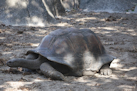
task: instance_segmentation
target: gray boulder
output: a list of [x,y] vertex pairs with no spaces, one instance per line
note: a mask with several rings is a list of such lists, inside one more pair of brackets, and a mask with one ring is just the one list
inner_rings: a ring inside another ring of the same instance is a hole
[[62,4],[66,11],[69,11],[75,9],[75,10],[79,9],[80,1],[81,0],[61,0]]
[[137,13],[137,4],[134,10],[135,13]]
[[92,11],[98,11],[101,12],[99,11],[104,12],[125,12],[135,6],[135,3],[137,3],[137,0],[81,0],[80,3],[80,8],[84,10],[85,11],[89,11],[87,12]]
[[54,22],[55,18],[55,16],[65,14],[65,10],[60,1],[61,0],[0,0],[0,23],[3,23],[7,25],[17,25],[15,26],[22,25],[28,25],[37,26],[35,25],[40,26],[46,26],[50,23],[48,22]]

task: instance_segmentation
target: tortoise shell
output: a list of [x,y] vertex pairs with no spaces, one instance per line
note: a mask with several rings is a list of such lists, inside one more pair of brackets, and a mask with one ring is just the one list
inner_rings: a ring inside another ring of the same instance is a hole
[[105,64],[110,63],[113,59],[111,56],[106,53],[105,49],[102,44],[100,40],[96,35],[96,34],[89,29],[82,29],[69,28],[65,29],[58,29],[52,32],[44,37],[41,42],[37,48],[33,50],[29,50],[28,52],[33,52],[38,54],[46,58],[50,61],[65,65],[69,67],[73,70],[75,71],[80,70],[90,70],[97,71]]

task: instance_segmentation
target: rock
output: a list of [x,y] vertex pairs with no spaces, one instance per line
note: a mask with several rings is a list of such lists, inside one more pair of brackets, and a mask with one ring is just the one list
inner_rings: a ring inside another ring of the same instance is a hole
[[23,34],[23,31],[17,31],[18,34]]
[[51,22],[55,21],[54,17],[57,15],[60,15],[65,14],[65,10],[60,1],[61,0],[13,0],[12,2],[8,0],[1,0],[0,3],[0,22],[1,22],[7,25],[14,25],[14,26],[18,25],[22,25],[37,26],[35,25],[40,26],[45,26],[50,22]]
[[83,9],[85,10],[83,11],[89,11],[87,12],[93,11],[95,11],[100,12],[98,11],[105,12],[126,12],[126,10],[128,10],[135,6],[134,2],[135,3],[137,3],[137,0],[81,0],[80,3],[80,8]]
[[137,13],[137,4],[134,10],[135,13]]
[[66,11],[70,11],[74,9],[76,10],[79,9],[80,1],[81,0],[62,0],[62,3],[64,7],[66,10]]
[[[0,58],[0,66],[4,65],[5,59],[4,58]],[[2,56],[1,52],[0,55],[1,56]]]
[[22,73],[16,68],[10,68],[9,71],[9,73],[16,74]]
[[110,16],[104,20],[109,21],[116,21],[117,20],[116,17]]

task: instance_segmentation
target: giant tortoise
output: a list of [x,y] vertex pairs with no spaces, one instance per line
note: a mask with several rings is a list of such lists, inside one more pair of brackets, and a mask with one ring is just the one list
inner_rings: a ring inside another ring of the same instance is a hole
[[20,58],[12,59],[7,62],[7,65],[10,67],[21,67],[29,69],[40,69],[43,74],[47,77],[52,78],[50,79],[64,80],[64,75],[81,76],[86,75],[90,75],[94,73],[95,72],[101,72],[101,74],[108,75],[112,72],[110,68],[109,69],[110,64],[115,58],[107,53],[99,38],[96,35],[96,34],[89,29],[80,29],[72,28],[68,28],[66,29],[59,29],[55,30],[49,34],[44,37],[41,42],[37,48],[33,50],[30,50],[26,53],[29,55],[25,58],[27,59]]

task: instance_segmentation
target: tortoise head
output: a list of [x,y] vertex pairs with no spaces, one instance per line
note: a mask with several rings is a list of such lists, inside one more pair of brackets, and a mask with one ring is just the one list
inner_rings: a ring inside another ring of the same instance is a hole
[[18,67],[22,64],[20,59],[12,59],[8,61],[7,61],[6,65],[7,63],[7,66],[12,67]]
[[7,62],[7,66],[12,67],[21,67],[31,69],[39,69],[40,65],[44,62],[39,60],[41,59],[39,58],[34,60],[30,59],[16,58],[17,59],[12,59],[8,61]]

